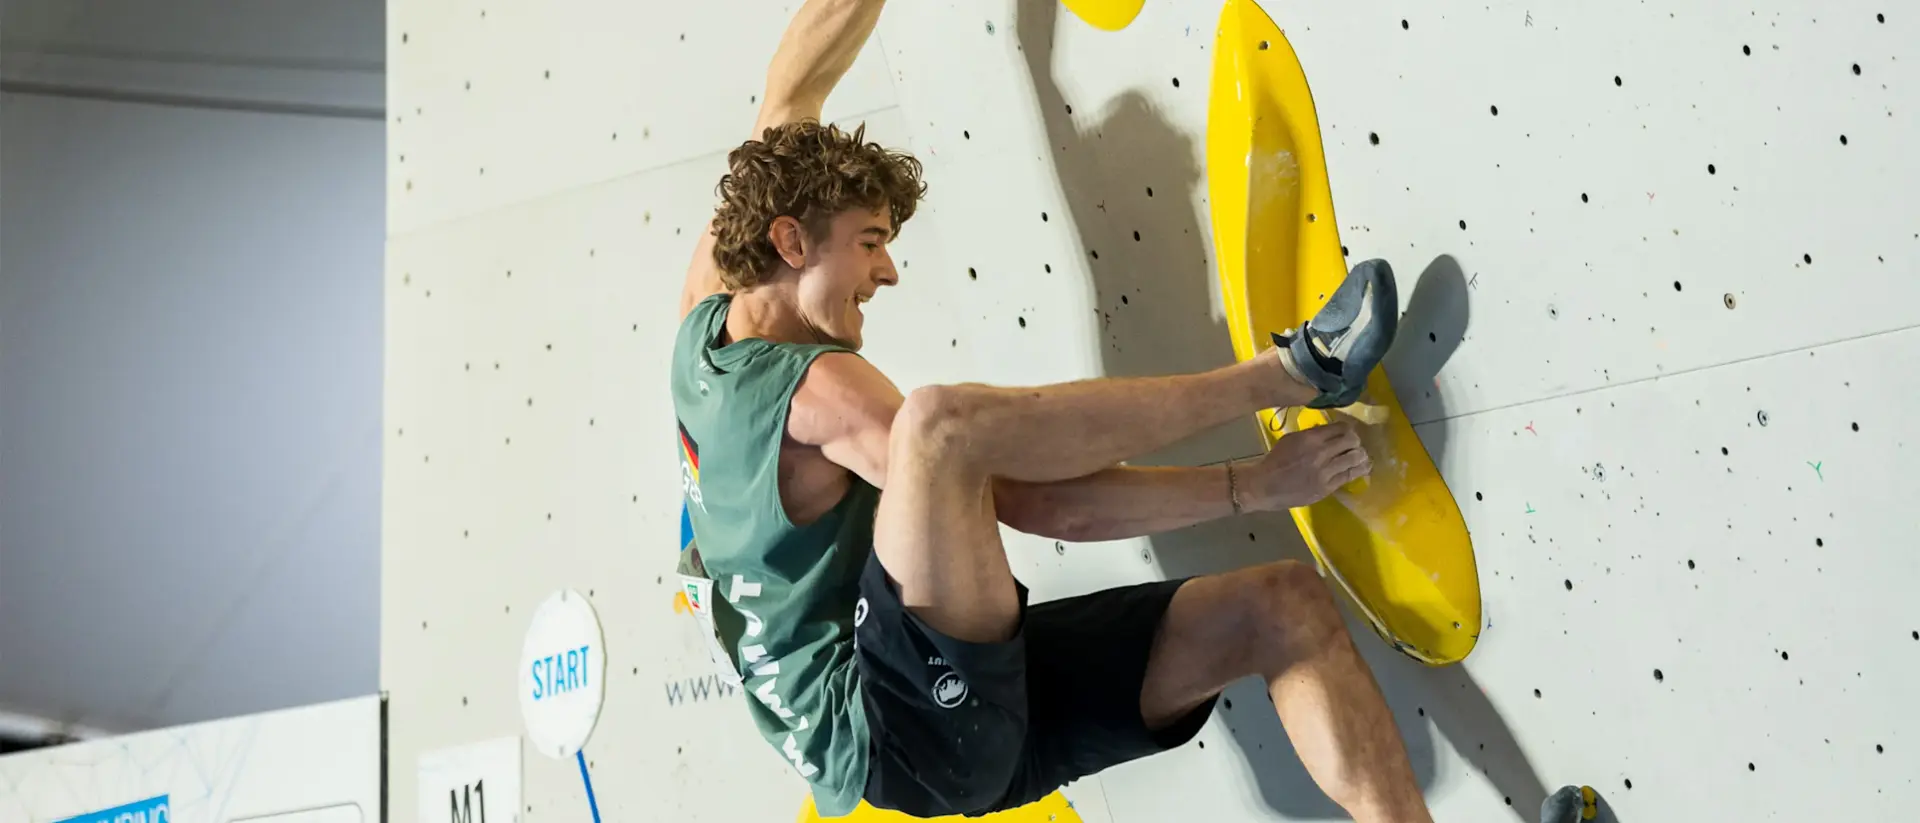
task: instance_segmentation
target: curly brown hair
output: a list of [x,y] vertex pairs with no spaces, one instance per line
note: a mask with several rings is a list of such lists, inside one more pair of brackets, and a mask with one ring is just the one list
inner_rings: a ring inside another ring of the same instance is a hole
[[864,124],[851,133],[808,119],[766,129],[760,140],[749,140],[728,154],[730,172],[722,177],[716,189],[721,201],[713,220],[714,258],[726,286],[736,290],[758,285],[775,271],[782,260],[768,236],[773,219],[790,215],[801,222],[814,242],[824,241],[834,216],[854,207],[890,210],[894,238],[914,213],[926,190],[920,162],[909,154],[865,141]]

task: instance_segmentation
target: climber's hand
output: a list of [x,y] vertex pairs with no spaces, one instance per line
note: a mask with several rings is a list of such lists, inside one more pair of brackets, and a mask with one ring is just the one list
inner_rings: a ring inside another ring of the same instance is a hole
[[1369,473],[1373,465],[1363,446],[1355,423],[1345,419],[1305,430],[1290,432],[1280,437],[1272,448],[1249,473],[1246,506],[1253,510],[1276,511],[1308,505],[1320,501],[1342,486]]

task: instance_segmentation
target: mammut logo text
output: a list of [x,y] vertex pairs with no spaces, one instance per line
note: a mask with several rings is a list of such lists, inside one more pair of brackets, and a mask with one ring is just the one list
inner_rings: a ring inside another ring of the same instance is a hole
[[[747,621],[739,653],[750,672],[747,677],[749,692],[770,711],[783,720],[798,721],[792,732],[805,732],[812,727],[811,719],[797,714],[786,705],[778,689],[779,663],[763,645],[743,641],[759,638],[764,629],[764,622],[742,602],[761,597],[763,586],[735,574],[726,594],[726,599]],[[807,760],[794,733],[788,733],[778,748],[802,778],[811,778],[820,772],[819,767]]]

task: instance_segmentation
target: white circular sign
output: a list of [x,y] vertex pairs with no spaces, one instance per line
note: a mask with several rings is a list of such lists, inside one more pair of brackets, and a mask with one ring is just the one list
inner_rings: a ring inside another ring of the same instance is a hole
[[536,610],[524,642],[518,678],[520,706],[527,732],[537,751],[560,760],[570,757],[583,748],[595,728],[604,698],[606,657],[603,634],[597,615],[585,595],[570,589],[552,593]]

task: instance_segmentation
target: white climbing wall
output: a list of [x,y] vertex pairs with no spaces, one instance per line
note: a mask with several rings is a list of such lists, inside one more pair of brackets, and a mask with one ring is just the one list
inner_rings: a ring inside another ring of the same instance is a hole
[[[1919,179],[1920,12],[1891,3],[1655,0],[1633,4],[1265,3],[1303,59],[1322,123],[1340,230],[1354,258],[1386,257],[1401,275],[1407,315],[1389,370],[1474,530],[1488,618],[1478,650],[1462,666],[1423,669],[1357,630],[1399,718],[1422,784],[1442,820],[1528,819],[1545,790],[1571,781],[1596,785],[1620,820],[1870,819],[1902,809],[1920,771],[1920,725],[1902,699],[1920,689],[1919,525],[1912,418],[1920,401],[1920,207],[1909,192]],[[735,693],[717,691],[691,619],[672,608],[679,491],[664,364],[682,276],[728,151],[750,128],[766,62],[794,5],[764,0],[432,4],[390,4],[390,259],[383,683],[390,696],[389,782],[395,821],[410,820],[418,755],[517,731],[516,664],[533,607],[562,586],[587,592],[605,624],[610,671],[605,714],[585,752],[605,819],[790,820],[804,787],[753,733]],[[1203,161],[1214,0],[1153,0],[1127,31],[1099,33],[1043,1],[895,3],[827,112],[925,160],[931,199],[895,247],[904,278],[870,307],[869,356],[905,387],[962,379],[1011,384],[1207,368],[1232,358],[1217,306]],[[1310,783],[1256,684],[1237,685],[1197,743],[1068,790],[1088,821],[1317,820],[1341,817]],[[1124,544],[1063,546],[1009,534],[1015,568],[1041,598],[1303,554],[1289,519],[1262,516]],[[524,820],[589,820],[579,767],[527,751]],[[1259,448],[1250,420],[1149,459],[1210,462]]]

